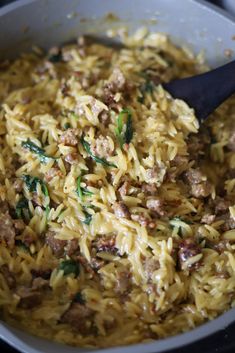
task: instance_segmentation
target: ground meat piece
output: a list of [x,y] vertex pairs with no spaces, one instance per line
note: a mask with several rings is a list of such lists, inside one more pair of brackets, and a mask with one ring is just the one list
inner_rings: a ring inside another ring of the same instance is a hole
[[207,180],[206,176],[203,175],[199,168],[196,169],[190,169],[184,174],[186,181],[190,184],[199,184]]
[[64,240],[56,239],[55,237],[55,233],[51,231],[48,231],[45,236],[45,241],[47,245],[51,248],[55,256],[59,257],[63,256],[64,252],[64,249],[66,245],[66,241]]
[[[188,259],[201,253],[201,249],[199,245],[196,243],[194,239],[190,238],[187,238],[183,240],[179,245],[178,257],[181,269],[182,270],[184,269],[184,265],[185,263]],[[188,268],[190,271],[198,269],[200,266],[201,262],[200,260],[188,266]]]
[[215,220],[223,220],[224,222],[221,226],[221,230],[224,232],[229,231],[227,230],[235,229],[235,221],[231,216],[230,218],[230,213],[228,212],[226,213],[221,215]]
[[65,156],[65,161],[70,164],[77,164],[78,162],[78,154],[76,153],[70,153]]
[[235,150],[235,130],[233,130],[230,135],[230,136],[227,146],[229,150],[234,152]]
[[78,142],[78,130],[76,129],[72,129],[70,128],[63,132],[61,136],[60,137],[60,142],[65,145],[68,146],[77,146]]
[[96,271],[97,271],[102,267],[104,266],[105,262],[105,261],[95,257],[92,257],[90,263],[91,268],[95,270]]
[[79,262],[79,264],[81,264],[85,271],[90,274],[91,277],[93,278],[95,274],[95,272],[92,267],[90,263],[86,260],[86,258],[81,255],[77,255],[75,259],[75,260]]
[[124,195],[125,197],[128,193],[130,186],[130,185],[126,180],[118,190],[118,193],[119,191],[121,197],[123,198]]
[[112,93],[115,93],[121,91],[125,88],[126,80],[124,75],[120,69],[119,68],[115,68],[113,71],[108,83],[107,86]]
[[164,180],[166,173],[166,166],[162,163],[158,164],[160,165],[155,166],[152,168],[146,170],[146,180],[148,184],[155,184],[158,186],[160,186]]
[[99,120],[106,128],[109,125],[110,121],[110,115],[108,111],[104,110],[99,114]]
[[53,46],[55,47],[51,47],[48,52],[49,55],[51,56],[55,56],[59,55],[61,50],[60,49],[58,46]]
[[16,178],[13,184],[13,186],[16,192],[19,193],[23,190],[23,180],[19,178]]
[[165,215],[164,206],[164,201],[159,198],[151,198],[146,201],[146,207],[151,210],[156,212],[157,213],[161,216],[163,216]]
[[16,235],[18,235],[22,233],[22,232],[25,228],[26,227],[24,222],[22,221],[24,220],[17,219],[15,220],[13,220],[14,225],[16,233]]
[[49,182],[50,181],[57,176],[60,177],[64,176],[63,175],[63,174],[59,168],[57,167],[52,167],[54,168],[50,168],[45,174],[45,178],[46,182]]
[[36,68],[36,74],[37,72],[40,76],[42,80],[43,78],[44,80],[45,76],[44,74],[48,73],[53,79],[57,79],[58,77],[58,75],[56,71],[55,67],[53,63],[47,60],[48,61],[45,61],[40,65]]
[[230,243],[226,240],[223,240],[217,243],[218,244],[213,245],[213,249],[217,251],[220,254],[227,250],[227,245]]
[[103,236],[98,239],[94,242],[94,244],[97,250],[97,252],[101,252],[102,251],[114,254],[117,252],[117,248],[115,246],[116,236],[114,235],[110,235],[112,236]]
[[186,173],[185,171],[184,177],[187,183],[190,185],[191,189],[191,193],[195,198],[205,197],[209,196],[212,190],[212,186],[211,185],[207,180],[206,176],[202,174],[202,172],[198,169],[189,169]]
[[121,272],[117,272],[116,277],[116,288],[117,293],[122,294],[128,292],[131,286],[131,282],[130,277],[131,279],[131,273],[128,271],[119,271]]
[[9,207],[7,202],[3,201],[4,202],[0,201],[0,215],[4,213],[7,213],[9,211]]
[[209,225],[211,224],[215,221],[216,215],[212,214],[206,214],[202,217],[201,222],[202,223],[204,223]]
[[60,88],[61,92],[63,96],[68,96],[69,90],[69,88],[66,82],[62,82]]
[[156,227],[156,223],[149,217],[143,213],[138,213],[140,214],[131,214],[131,218],[132,220],[137,222],[141,225],[148,228],[153,229]]
[[186,169],[189,161],[187,156],[176,155],[174,159],[170,162],[170,167],[171,167],[167,172],[167,179],[171,182],[175,182],[177,177],[181,175]]
[[41,269],[37,270],[35,269],[31,269],[31,273],[33,277],[34,278],[39,277],[45,280],[49,280],[51,275],[52,270],[50,269],[44,269],[46,270]]
[[197,160],[205,154],[206,148],[211,142],[211,139],[209,130],[205,128],[200,128],[200,129],[199,133],[190,135],[187,143],[188,147],[189,159],[192,160]]
[[145,194],[153,196],[156,195],[157,191],[157,188],[155,184],[143,184],[141,188],[142,192]]
[[152,279],[153,272],[154,272],[160,268],[160,264],[158,260],[156,258],[152,257],[148,258],[146,258],[144,262],[144,271],[147,279],[150,280]]
[[187,164],[188,162],[188,156],[176,155],[174,159],[171,162],[171,166],[177,166],[177,167],[182,165],[183,164]]
[[101,135],[95,140],[94,144],[91,144],[91,152],[95,155],[100,157],[101,158],[106,158],[112,155],[113,153],[113,148],[110,143],[109,139]]
[[227,179],[231,179],[235,178],[235,168],[231,168],[233,169],[229,169],[227,173]]
[[125,218],[129,219],[130,217],[130,213],[128,207],[122,202],[117,202],[113,205],[113,209],[116,217],[119,218]]
[[230,202],[229,201],[217,196],[213,202],[213,203],[215,207],[215,214],[218,215],[223,214],[227,212],[228,212],[229,206],[230,206]]
[[32,284],[32,289],[34,290],[43,289],[49,287],[49,281],[41,277],[37,277],[33,279]]
[[23,236],[22,241],[25,245],[29,247],[32,244],[36,241],[37,237],[35,233],[28,232],[24,232]]
[[69,309],[65,312],[61,318],[61,322],[69,324],[73,328],[75,329],[82,334],[86,334],[90,332],[92,318],[94,314],[94,311],[82,304],[78,303],[72,303]]
[[212,191],[212,187],[210,183],[207,181],[199,184],[195,184],[191,185],[191,194],[196,198],[206,197],[210,195]]
[[14,226],[13,220],[9,214],[8,212],[2,214],[0,210],[0,241],[6,243],[8,247],[12,249],[14,247],[15,243],[15,236],[16,234]]
[[108,86],[105,86],[103,89],[103,102],[108,105],[110,109],[112,109],[116,110],[117,104],[115,100],[114,101],[114,96],[115,96],[110,90]]
[[71,257],[73,255],[79,250],[79,246],[78,241],[77,239],[72,239],[67,241],[67,244],[65,248],[65,253],[69,256]]
[[15,288],[16,284],[16,282],[15,278],[13,274],[9,269],[7,265],[3,265],[0,267],[0,271],[5,279],[7,283],[9,288],[11,289]]
[[20,287],[17,291],[16,293],[20,298],[19,306],[24,309],[31,309],[41,304],[42,298],[42,293],[31,288],[25,287]]

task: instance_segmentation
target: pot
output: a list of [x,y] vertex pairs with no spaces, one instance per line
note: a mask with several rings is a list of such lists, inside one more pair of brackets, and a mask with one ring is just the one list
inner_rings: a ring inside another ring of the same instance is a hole
[[[235,34],[235,21],[220,9],[203,1],[189,0],[176,1],[172,0],[123,0],[119,1],[111,0],[92,0],[80,1],[72,0],[68,1],[62,0],[20,0],[0,9],[0,34],[1,58],[11,58],[23,51],[30,50],[33,43],[46,49],[52,46],[65,43],[83,33],[101,36],[111,27],[117,27],[121,24],[128,26],[130,32],[144,25],[153,31],[161,31],[170,34],[175,43],[187,45],[197,53],[204,49],[206,58],[211,66],[219,65],[229,60],[234,56],[235,42],[233,38]],[[95,352],[116,353],[120,352],[131,353],[151,353],[163,352],[184,346],[224,328],[234,321],[235,313],[235,308],[217,318],[187,333],[149,343],[145,343],[119,348],[99,349]],[[26,353],[79,353],[91,351],[91,349],[69,347],[31,336],[4,323],[0,323],[0,337],[19,350]],[[111,16],[105,16],[109,13],[114,13],[115,17],[110,21]]]

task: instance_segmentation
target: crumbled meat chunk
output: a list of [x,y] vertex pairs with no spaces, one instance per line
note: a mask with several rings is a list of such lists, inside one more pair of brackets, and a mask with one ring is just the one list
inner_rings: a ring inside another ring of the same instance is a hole
[[35,242],[37,238],[36,234],[29,231],[30,232],[24,232],[23,236],[22,241],[25,245],[29,247],[29,246]]
[[227,240],[223,240],[219,242],[213,246],[213,249],[217,251],[220,254],[227,250],[228,241]]
[[91,151],[93,154],[102,158],[106,158],[112,155],[113,153],[113,147],[110,143],[109,139],[101,135],[95,140],[94,144],[91,144]]
[[60,48],[57,46],[53,46],[55,47],[51,47],[48,52],[49,55],[52,56],[56,56],[60,54]]
[[119,218],[125,218],[129,219],[130,217],[130,212],[127,206],[122,202],[117,202],[113,205],[113,209],[116,217]]
[[91,268],[95,270],[93,271],[98,271],[103,265],[104,267],[105,261],[95,257],[92,257],[90,263]]
[[125,181],[124,182],[121,186],[121,188],[120,186],[118,190],[120,194],[120,195],[122,198],[127,195],[129,190],[130,186],[129,182]]
[[[87,261],[86,258],[81,255],[77,255],[75,259],[80,263],[86,272],[90,274],[91,277],[94,277],[95,273],[94,269],[96,268],[93,269],[92,264]],[[92,259],[91,260],[92,262]]]
[[71,47],[67,46],[69,47],[66,47],[62,48],[62,58],[64,62],[68,62],[72,60],[73,58],[72,52],[71,51]]
[[16,234],[14,226],[13,220],[7,211],[5,214],[0,211],[0,241],[6,243],[9,248],[11,249],[14,247],[15,241],[15,236]]
[[141,188],[142,192],[145,194],[153,196],[156,195],[157,191],[157,188],[155,184],[143,184]]
[[124,75],[120,69],[119,68],[115,68],[112,73],[112,74],[109,79],[109,83],[107,85],[111,92],[115,93],[121,91],[125,88],[126,80]]
[[196,198],[206,197],[210,195],[212,190],[212,188],[211,184],[207,181],[200,184],[193,184],[191,187],[191,191],[192,195]]
[[158,260],[156,258],[152,257],[150,258],[146,258],[144,262],[144,271],[147,279],[150,280],[152,279],[152,276],[154,272],[160,268],[160,264]]
[[55,256],[59,257],[63,256],[64,253],[64,249],[66,245],[66,241],[64,240],[56,239],[55,237],[55,233],[51,231],[48,231],[45,236],[45,239],[47,246],[48,244]]
[[60,88],[61,92],[63,96],[68,96],[69,90],[69,88],[66,82],[62,82]]
[[127,93],[129,89],[129,85],[126,82],[125,76],[123,74],[119,68],[115,68],[113,71],[112,75],[110,77],[108,82],[104,85],[103,90],[103,99],[104,103],[108,105],[110,109],[111,108],[115,110],[119,111],[118,103],[115,100],[115,94],[118,92],[123,92]]
[[45,178],[46,182],[48,182],[55,178],[56,176],[61,177],[62,177],[63,174],[62,174],[61,170],[57,167],[53,167],[49,169],[45,174]]
[[15,288],[16,284],[16,280],[13,274],[9,269],[7,265],[3,265],[0,267],[0,271],[5,279],[5,280],[7,283],[9,288],[11,289]]
[[187,164],[188,162],[188,158],[187,156],[177,155],[176,155],[174,159],[171,162],[171,166],[177,166],[177,167],[182,165],[183,164]]
[[23,190],[23,180],[19,178],[16,178],[13,184],[13,186],[16,192],[19,193]]
[[77,164],[78,162],[78,154],[76,153],[70,153],[65,156],[65,161],[70,164]]
[[41,269],[35,270],[37,269],[31,269],[31,273],[33,277],[34,278],[39,277],[46,280],[49,280],[51,275],[52,270],[48,269]]
[[123,271],[117,272],[116,279],[116,289],[117,293],[122,294],[127,293],[131,286],[131,279],[130,281],[131,276],[130,272],[126,271]]
[[213,202],[215,209],[215,214],[218,215],[223,214],[227,212],[228,212],[230,204],[230,202],[229,201],[217,196]]
[[98,252],[102,251],[107,252],[114,254],[117,252],[117,248],[115,246],[116,236],[114,235],[110,235],[112,236],[103,236],[98,239],[94,242],[95,248],[96,246],[97,252]]
[[[184,269],[185,263],[188,259],[197,255],[201,253],[201,249],[199,245],[191,238],[185,238],[179,245],[179,247],[178,256],[181,269]],[[201,264],[201,262],[200,260],[192,264],[188,265],[188,268],[190,271],[195,270],[199,268]]]
[[49,281],[41,277],[37,277],[33,279],[32,284],[32,290],[36,290],[43,289],[49,287]]
[[31,289],[33,288],[23,287],[21,287],[17,289],[17,294],[20,298],[19,306],[24,309],[31,309],[41,304],[42,300],[42,293],[36,290]]
[[70,325],[79,332],[83,334],[85,334],[89,332],[91,327],[91,321],[94,314],[94,311],[82,304],[78,303],[72,303],[69,309],[65,312],[61,318],[61,322],[66,323]]
[[210,144],[211,140],[209,130],[205,128],[201,128],[201,130],[196,134],[192,134],[190,135],[187,143],[188,147],[189,159],[192,160],[196,160],[200,159],[204,154],[205,156],[206,147]]
[[235,229],[235,220],[231,217],[229,212],[228,212],[226,213],[225,213],[217,217],[216,220],[223,220],[224,222],[221,226],[221,230],[224,232],[229,231],[227,230]]
[[201,222],[202,223],[204,223],[209,225],[211,224],[215,221],[216,215],[212,214],[206,214],[202,217]]
[[104,110],[99,114],[99,120],[106,128],[109,125],[110,121],[110,115],[108,111]]
[[189,169],[184,175],[186,180],[190,186],[191,188],[191,193],[195,198],[205,197],[209,196],[212,190],[212,186],[211,185],[207,180],[206,176],[202,174],[202,172],[198,169]]
[[230,136],[227,146],[229,150],[235,152],[235,130],[233,130]]
[[175,182],[177,177],[181,175],[186,169],[188,165],[188,157],[186,156],[176,155],[174,159],[170,162],[170,168],[167,172],[167,179],[172,182]]
[[58,77],[57,70],[56,72],[55,65],[53,63],[47,60],[48,61],[45,61],[40,65],[37,67],[36,68],[36,73],[40,75],[41,79],[43,79],[45,78],[45,74],[48,73],[53,79],[57,79]]
[[166,166],[162,163],[157,166],[155,166],[152,168],[146,170],[146,180],[148,184],[155,184],[158,186],[160,186],[164,180],[166,173]]
[[78,241],[77,239],[72,239],[67,241],[67,244],[65,248],[65,252],[68,256],[72,256],[73,255],[79,250],[79,246]]
[[18,235],[22,233],[22,232],[25,228],[25,222],[24,224],[23,220],[19,219],[17,219],[13,220],[13,221],[16,233],[16,235]]
[[140,214],[131,214],[131,218],[132,220],[137,222],[141,225],[148,228],[153,229],[156,227],[156,223],[149,217],[143,213],[138,213]]
[[76,129],[66,129],[68,130],[64,131],[60,137],[60,142],[65,145],[68,146],[73,146],[73,147],[77,146],[78,142],[78,130]]
[[1,202],[0,200],[0,215],[4,213],[7,213],[9,211],[9,207],[7,202],[3,201],[5,202]]
[[164,201],[162,199],[158,198],[151,198],[146,201],[146,207],[151,210],[156,212],[157,213],[161,216],[163,216],[165,215],[164,206]]
[[200,170],[201,169],[190,169],[186,172],[185,173],[185,177],[188,183],[191,184],[199,184],[205,181],[206,181],[206,176],[204,176]]

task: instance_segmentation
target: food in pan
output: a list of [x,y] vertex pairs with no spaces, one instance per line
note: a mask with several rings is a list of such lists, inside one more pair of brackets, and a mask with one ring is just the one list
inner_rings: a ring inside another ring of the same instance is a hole
[[39,336],[78,346],[99,347],[128,344],[162,338],[192,329],[196,326],[214,318],[234,305],[235,295],[235,107],[234,97],[222,106],[200,128],[193,110],[184,102],[173,98],[163,89],[162,84],[172,79],[191,75],[207,70],[200,54],[196,57],[185,48],[176,47],[165,35],[140,30],[133,36],[124,38],[124,47],[119,49],[105,46],[80,37],[76,44],[53,48],[46,54],[36,48],[31,54],[23,54],[13,62],[3,61],[0,68],[0,242],[0,295],[1,319]]

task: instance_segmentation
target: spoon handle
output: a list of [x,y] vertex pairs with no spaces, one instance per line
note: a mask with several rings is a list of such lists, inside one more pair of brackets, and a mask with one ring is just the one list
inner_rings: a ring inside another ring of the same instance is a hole
[[235,92],[235,60],[220,67],[202,74],[184,79],[178,79],[165,84],[164,87],[174,98],[180,98],[187,102],[190,107],[194,108],[197,117],[201,122],[224,101]]

